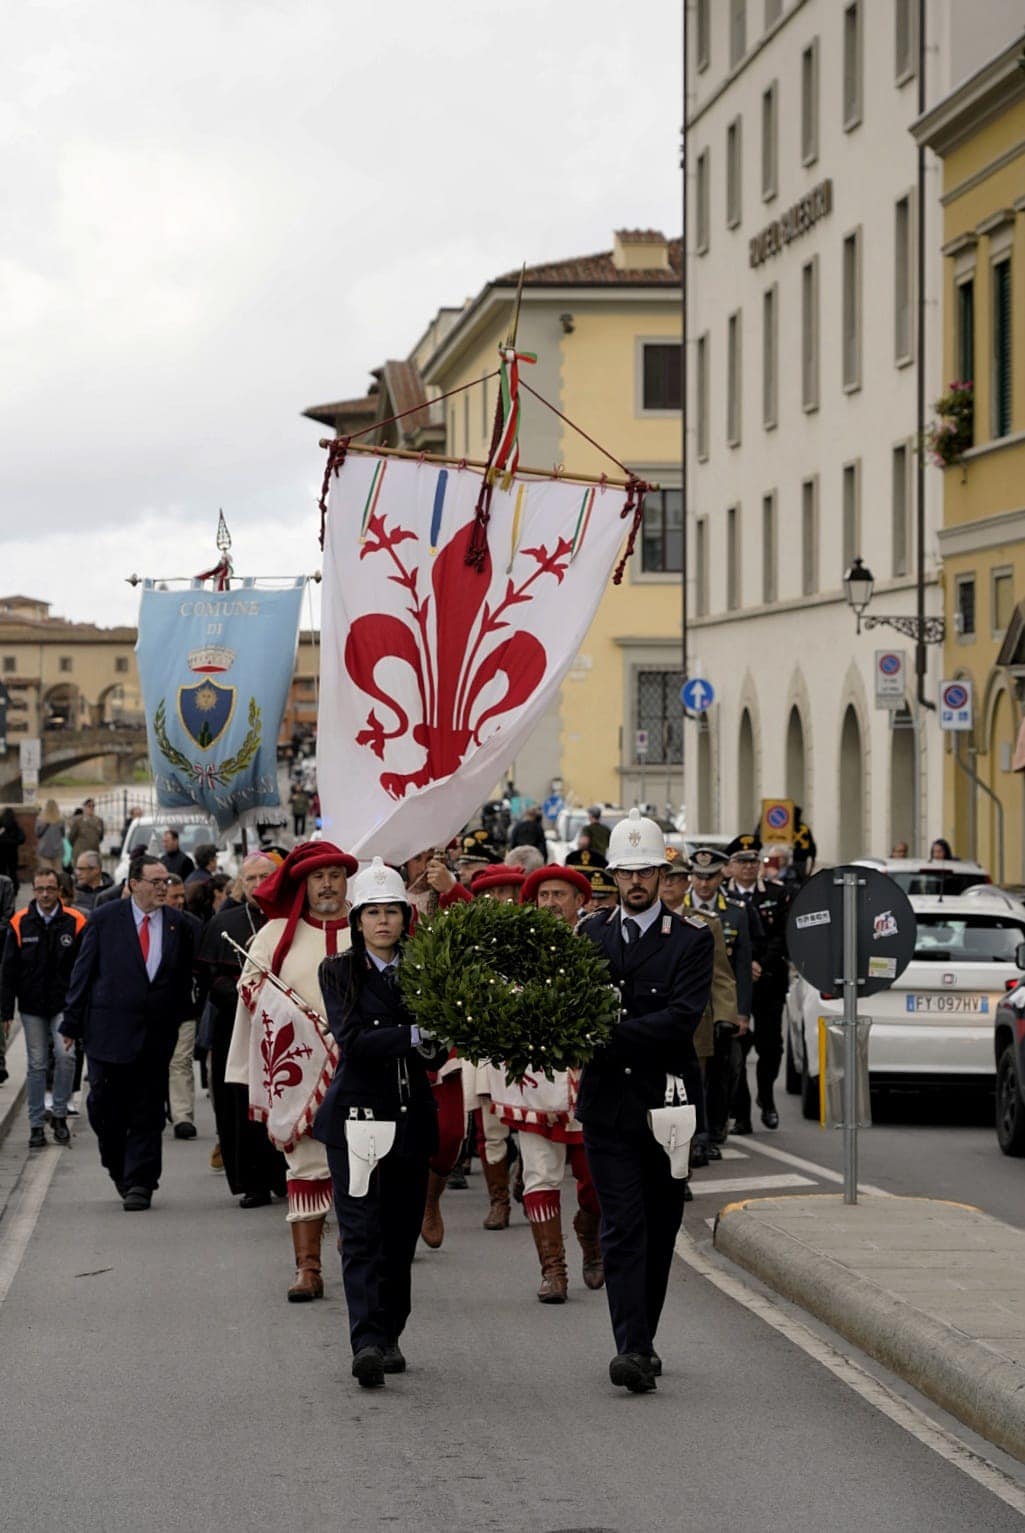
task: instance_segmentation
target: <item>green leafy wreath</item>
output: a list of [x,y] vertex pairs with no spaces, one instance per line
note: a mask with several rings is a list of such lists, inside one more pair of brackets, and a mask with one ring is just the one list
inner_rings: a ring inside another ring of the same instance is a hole
[[190,780],[210,786],[217,785],[226,786],[231,779],[250,765],[260,746],[262,734],[262,715],[255,698],[251,696],[248,713],[248,732],[239,750],[219,764],[213,763],[203,766],[191,762],[188,757],[170,743],[166,728],[166,702],[162,698],[155,711],[153,725],[155,737],[165,758]]
[[566,923],[548,911],[481,898],[454,906],[421,923],[407,945],[399,973],[404,998],[418,1024],[473,1062],[488,1060],[504,1064],[509,1081],[519,1083],[531,1072],[552,1078],[556,1072],[583,1065],[599,1045],[606,1041],[620,1013],[620,995],[611,983],[607,964],[589,940],[577,937]]

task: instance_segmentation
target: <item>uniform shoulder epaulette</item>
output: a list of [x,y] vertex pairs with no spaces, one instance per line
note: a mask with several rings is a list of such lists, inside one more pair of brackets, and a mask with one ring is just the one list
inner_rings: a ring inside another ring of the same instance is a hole
[[706,922],[696,915],[687,915],[684,919],[687,924],[698,929],[706,929]]

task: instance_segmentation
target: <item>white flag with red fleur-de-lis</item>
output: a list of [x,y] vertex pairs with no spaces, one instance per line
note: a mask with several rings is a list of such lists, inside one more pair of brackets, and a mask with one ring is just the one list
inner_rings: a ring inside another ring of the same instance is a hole
[[519,480],[493,489],[483,570],[466,565],[481,477],[480,470],[351,452],[332,482],[326,525],[317,767],[325,835],[353,853],[399,861],[419,850],[445,844],[472,817],[506,772],[563,680],[590,625],[629,526],[622,516],[628,493],[622,488],[561,479]]

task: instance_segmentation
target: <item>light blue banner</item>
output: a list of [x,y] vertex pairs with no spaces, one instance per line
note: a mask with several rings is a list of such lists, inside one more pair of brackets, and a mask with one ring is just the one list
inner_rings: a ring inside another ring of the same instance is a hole
[[270,590],[245,585],[224,593],[198,588],[182,591],[157,590],[147,581],[141,601],[137,655],[148,733],[150,759],[160,808],[197,808],[212,814],[222,832],[257,809],[278,806],[277,741],[294,667],[304,582],[301,578],[293,588]]

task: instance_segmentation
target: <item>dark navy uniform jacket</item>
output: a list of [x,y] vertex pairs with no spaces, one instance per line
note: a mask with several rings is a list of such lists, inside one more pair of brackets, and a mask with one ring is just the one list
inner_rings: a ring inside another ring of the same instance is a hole
[[[437,1146],[437,1109],[426,1071],[440,1068],[448,1056],[448,1046],[432,1042],[415,1045],[412,1040],[413,1019],[396,985],[365,956],[348,953],[325,959],[318,970],[327,1019],[341,1051],[336,1073],[313,1123],[313,1137],[333,1147],[345,1146],[345,1124],[351,1107],[370,1108],[376,1118],[397,1123],[396,1149],[399,1154],[432,1154]],[[351,965],[365,964],[359,994],[353,995],[350,983]]]
[[582,922],[578,930],[607,958],[613,980],[620,988],[623,1011],[608,1044],[600,1048],[583,1070],[575,1116],[584,1124],[632,1131],[647,1128],[647,1111],[664,1104],[667,1074],[691,1076],[697,1065],[692,1039],[709,1000],[714,962],[714,941],[711,930],[698,918],[681,919],[662,904],[659,916],[635,944],[623,944],[619,908],[600,912]]

